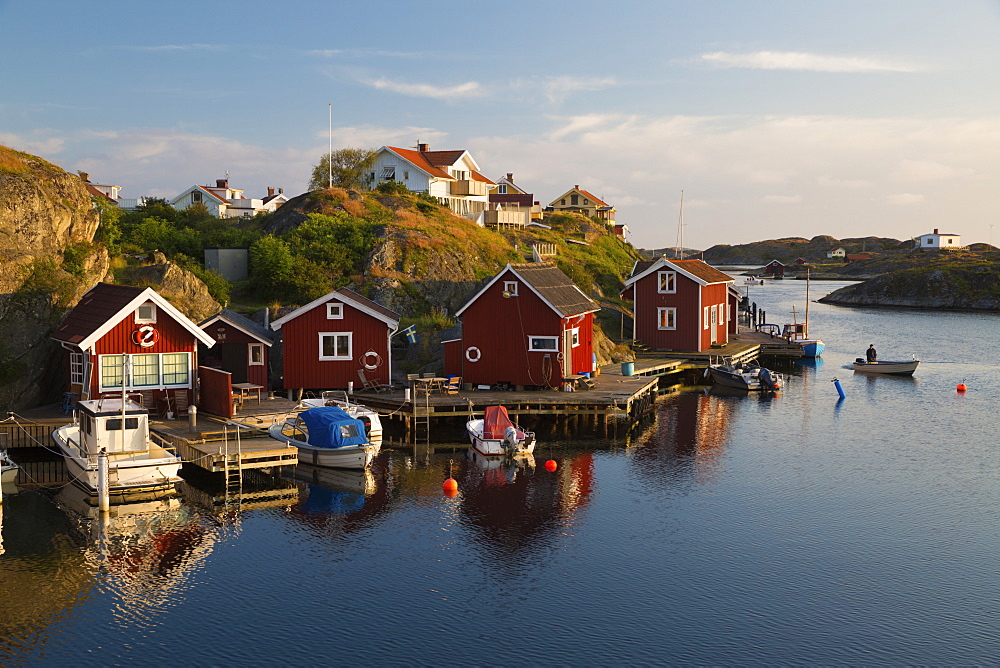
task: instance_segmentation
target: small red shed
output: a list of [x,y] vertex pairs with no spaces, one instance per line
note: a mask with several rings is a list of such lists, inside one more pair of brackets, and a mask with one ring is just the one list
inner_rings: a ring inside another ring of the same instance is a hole
[[541,387],[559,387],[565,377],[594,371],[593,314],[601,308],[580,290],[564,273],[551,263],[509,264],[468,301],[456,314],[462,322],[462,338],[445,343],[446,373],[462,376],[464,382],[475,384]]
[[400,315],[348,289],[341,288],[295,310],[271,323],[272,330],[280,330],[283,344],[283,388],[288,389],[346,389],[349,383],[361,385],[359,370],[363,371],[367,380],[385,385],[391,384],[390,338],[397,331]]
[[153,289],[97,283],[70,312],[52,337],[67,351],[69,389],[83,399],[95,398],[107,393],[120,393],[123,388],[123,354],[127,363],[124,385],[126,392],[149,392],[152,399],[161,399],[169,393],[185,392],[184,401],[196,403],[197,346],[200,342],[210,349],[215,341]]
[[761,273],[766,276],[774,278],[783,278],[785,271],[785,264],[784,264],[777,260],[773,260],[763,267]]
[[216,341],[212,348],[201,351],[202,363],[206,366],[222,369],[231,373],[231,383],[251,383],[269,389],[269,350],[273,343],[273,335],[270,330],[250,319],[228,308],[224,308],[218,313],[199,323],[199,327]]
[[689,351],[693,352],[706,350],[714,344],[726,344],[728,340],[732,321],[735,317],[729,288],[735,281],[732,277],[712,267],[701,260],[670,260],[660,258],[652,261],[640,261],[636,263],[622,293],[623,298],[632,300],[634,315],[634,338],[655,350]]

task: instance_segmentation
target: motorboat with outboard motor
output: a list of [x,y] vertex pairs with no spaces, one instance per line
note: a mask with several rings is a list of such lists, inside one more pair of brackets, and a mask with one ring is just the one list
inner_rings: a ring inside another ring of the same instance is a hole
[[511,421],[504,406],[488,406],[485,410],[483,419],[475,419],[467,421],[467,431],[473,448],[483,455],[496,456],[513,456],[529,454],[533,452],[535,445],[535,432],[526,431]]
[[752,363],[734,363],[730,360],[722,359],[716,362],[710,362],[707,372],[715,383],[727,386],[750,391],[778,391],[784,384],[783,375]]
[[365,426],[361,420],[351,417],[344,409],[334,406],[321,406],[310,408],[271,426],[268,431],[271,438],[296,446],[300,463],[337,468],[364,469],[370,465],[380,450],[380,445],[369,441],[365,434]]

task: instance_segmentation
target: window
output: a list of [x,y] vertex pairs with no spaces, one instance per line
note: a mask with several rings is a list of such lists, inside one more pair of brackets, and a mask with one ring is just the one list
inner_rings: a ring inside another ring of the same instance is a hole
[[554,352],[558,350],[558,343],[559,337],[551,336],[529,336],[528,339],[529,347],[529,351]]
[[131,355],[130,368],[131,375],[129,386],[147,388],[159,385],[159,359],[160,355],[156,354]]
[[[105,425],[106,431],[120,431],[122,426],[122,418],[114,418],[106,420]],[[133,418],[125,417],[125,426],[126,430],[134,430],[139,428],[139,422],[138,418],[132,417]]]
[[162,369],[163,385],[172,386],[188,386],[190,370],[189,353],[166,353],[161,355],[162,359]]
[[122,355],[105,355],[100,357],[100,388],[107,389],[121,388],[122,384]]
[[70,380],[71,384],[79,385],[83,385],[84,365],[84,358],[82,353],[70,353]]
[[409,178],[409,174],[408,170],[404,170],[403,174],[403,178],[404,180],[408,180]]
[[338,302],[336,303],[327,303],[327,319],[343,319],[343,304]]
[[579,328],[573,328],[571,331],[572,343],[572,347],[576,347],[580,345],[579,334]]
[[712,305],[710,312],[710,323],[713,327],[718,324],[718,305]]
[[191,196],[192,203],[201,203],[202,201],[202,193],[197,191],[193,192],[192,193],[192,198]]
[[560,202],[560,204],[564,206],[566,205],[566,201],[565,199],[561,199]]
[[585,205],[589,205],[590,203],[589,199],[584,198],[583,203]]
[[509,294],[509,296],[518,296],[518,282],[514,281],[504,281],[504,292]]
[[703,310],[703,328],[708,330],[710,323],[710,307],[706,306]]
[[579,195],[575,194],[574,194],[570,197],[571,201],[571,205],[575,206],[576,205],[578,204],[579,199]]
[[657,310],[657,317],[658,329],[663,330],[676,330],[676,307],[659,307]]
[[348,360],[352,359],[352,333],[348,332],[319,332],[319,359],[323,361],[340,360]]
[[657,276],[658,278],[658,282],[657,293],[676,293],[676,272],[672,271],[660,271]]
[[249,365],[254,366],[263,366],[263,351],[264,345],[259,343],[249,343],[248,354]]
[[718,304],[718,312],[719,324],[724,324],[726,320],[726,312],[727,304]]
[[395,180],[395,166],[387,166],[382,168],[382,173],[381,178],[385,180]]
[[151,303],[146,303],[138,307],[135,312],[135,323],[156,323],[156,318],[157,314],[155,305]]
[[497,190],[498,194],[507,194],[508,190],[507,189],[507,185],[505,184],[499,184]]

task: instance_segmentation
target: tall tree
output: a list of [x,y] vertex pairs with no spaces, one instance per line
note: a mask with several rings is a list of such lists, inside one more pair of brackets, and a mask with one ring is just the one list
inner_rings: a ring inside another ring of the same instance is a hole
[[332,173],[332,185],[343,188],[360,189],[370,189],[372,181],[372,170],[378,149],[354,148],[343,148],[322,156],[319,163],[314,167],[309,185],[309,190],[315,190],[327,187]]

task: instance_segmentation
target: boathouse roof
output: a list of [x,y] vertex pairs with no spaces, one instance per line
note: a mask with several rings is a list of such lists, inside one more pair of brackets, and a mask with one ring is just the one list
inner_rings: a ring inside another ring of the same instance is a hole
[[199,323],[199,327],[203,329],[215,322],[222,320],[251,337],[256,339],[268,346],[272,346],[274,335],[262,325],[228,308],[223,308],[220,312],[206,319]]
[[505,275],[513,274],[529,287],[533,292],[555,311],[563,317],[598,311],[601,307],[578,288],[570,278],[553,264],[547,262],[537,263],[509,264],[468,301],[455,315],[459,316],[488,289]]
[[52,336],[54,340],[86,350],[112,329],[139,306],[150,301],[190,332],[196,338],[210,348],[215,341],[153,289],[111,284],[100,282],[85,294]]
[[698,259],[680,260],[668,260],[662,257],[655,260],[649,260],[637,261],[633,267],[632,275],[624,282],[627,287],[659,268],[664,267],[675,270],[702,285],[706,285],[718,283],[731,283],[735,280],[727,274]]
[[317,299],[287,314],[271,323],[271,328],[276,331],[285,323],[313,309],[334,299],[340,301],[384,322],[390,327],[396,327],[401,317],[398,313],[378,304],[347,288],[340,288]]

